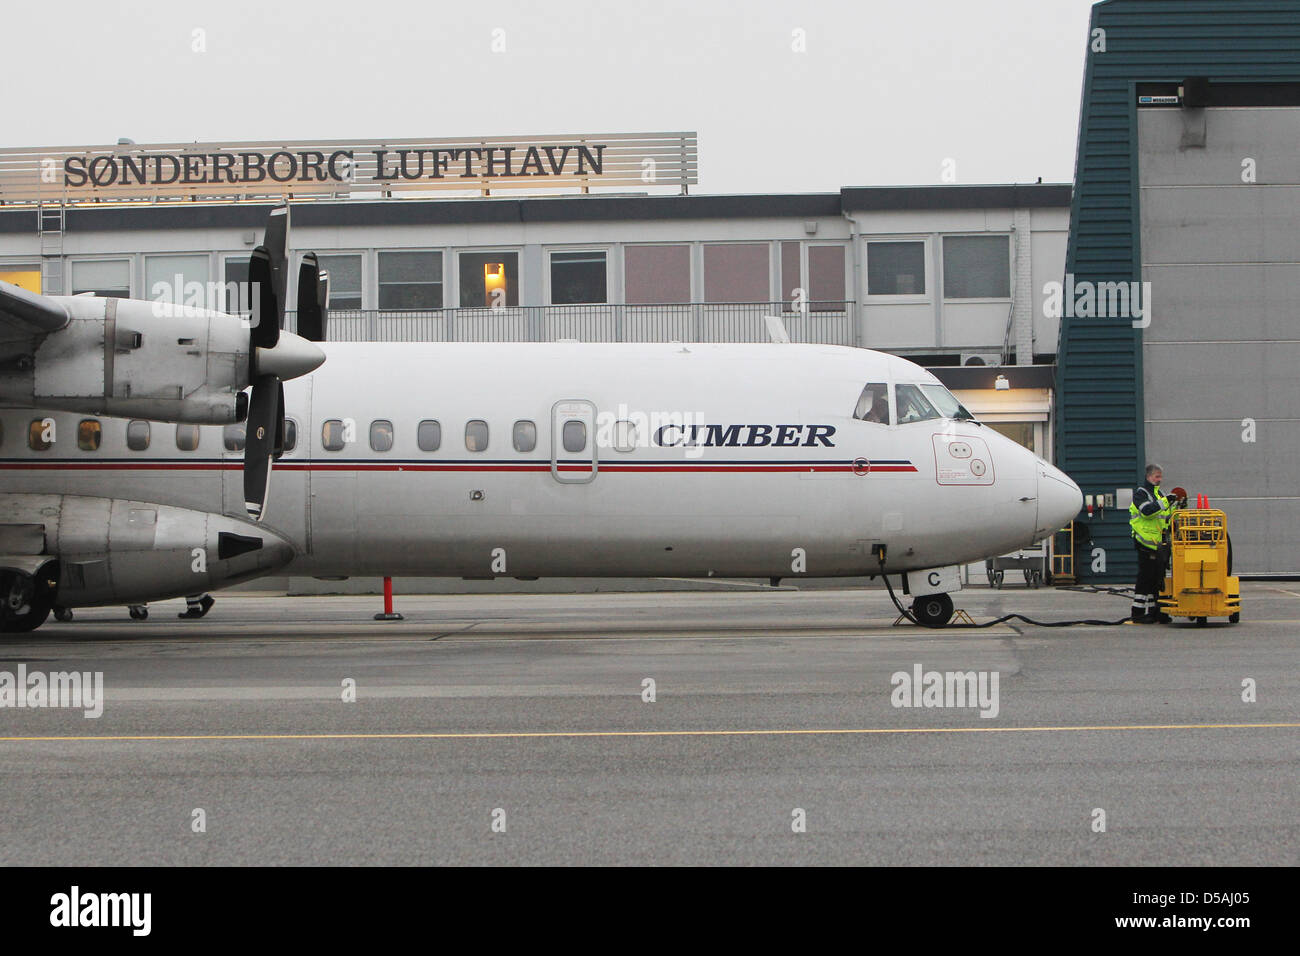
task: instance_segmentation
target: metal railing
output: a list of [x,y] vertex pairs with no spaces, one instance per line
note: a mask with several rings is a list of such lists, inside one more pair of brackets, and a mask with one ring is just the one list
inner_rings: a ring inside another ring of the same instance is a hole
[[[658,305],[629,305],[621,304],[460,308],[412,311],[330,309],[326,326],[327,341],[480,342],[551,342],[568,339],[584,342],[679,342],[757,343],[770,341],[764,315],[781,316],[793,342],[842,345],[857,344],[850,301],[806,303],[806,308],[792,308],[789,303],[697,303]],[[296,315],[286,313],[286,328],[296,331]]]

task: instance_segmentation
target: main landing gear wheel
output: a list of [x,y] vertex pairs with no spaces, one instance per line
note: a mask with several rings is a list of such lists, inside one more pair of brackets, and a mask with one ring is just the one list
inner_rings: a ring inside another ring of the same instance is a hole
[[910,609],[912,615],[918,622],[924,626],[935,628],[941,628],[949,622],[954,612],[954,605],[950,596],[944,592],[915,598]]
[[31,575],[15,572],[0,573],[0,632],[17,633],[33,631],[47,619],[53,603],[51,590]]
[[128,607],[130,619],[141,621],[148,619],[148,607],[139,605],[133,605]]

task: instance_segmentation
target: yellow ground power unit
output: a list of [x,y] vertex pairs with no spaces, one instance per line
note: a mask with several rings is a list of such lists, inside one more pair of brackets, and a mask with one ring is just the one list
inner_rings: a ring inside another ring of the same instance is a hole
[[1238,578],[1230,575],[1228,531],[1226,514],[1218,509],[1199,508],[1174,511],[1170,531],[1171,551],[1169,569],[1160,598],[1161,611],[1173,617],[1186,617],[1204,626],[1211,617],[1225,617],[1234,624],[1240,620],[1240,591]]

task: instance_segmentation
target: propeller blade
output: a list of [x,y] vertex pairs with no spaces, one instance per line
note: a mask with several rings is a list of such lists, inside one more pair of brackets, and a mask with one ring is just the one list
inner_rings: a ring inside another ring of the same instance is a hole
[[285,448],[286,421],[285,416],[286,405],[285,401],[283,383],[277,380],[278,396],[278,407],[279,411],[275,423],[275,436],[273,448],[273,458],[278,461],[283,455]]
[[277,304],[276,327],[283,328],[283,319],[287,301],[289,224],[289,208],[287,203],[282,203],[273,208],[268,219],[262,246],[268,251],[270,258],[272,285]]
[[310,341],[325,341],[326,311],[328,307],[328,272],[320,270],[318,258],[315,253],[306,253],[299,270],[298,292],[297,333]]
[[276,299],[271,261],[271,255],[265,247],[257,247],[250,256],[249,271],[249,280],[252,291],[252,310],[250,340],[250,363],[252,363],[256,347],[273,348],[279,340],[279,316],[281,311]]
[[246,509],[253,520],[260,520],[264,517],[277,431],[277,422],[283,422],[283,410],[278,379],[272,375],[260,375],[253,382],[246,429],[246,441],[243,474]]

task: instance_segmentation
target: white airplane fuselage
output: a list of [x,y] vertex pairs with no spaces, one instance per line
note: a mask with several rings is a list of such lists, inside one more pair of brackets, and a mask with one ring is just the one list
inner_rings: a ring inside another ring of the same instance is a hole
[[[896,423],[896,385],[939,385],[929,372],[903,359],[868,350],[815,345],[322,343],[328,360],[313,373],[285,383],[286,415],[295,425],[296,445],[275,464],[263,523],[246,522],[240,450],[225,448],[222,425],[199,426],[198,447],[182,451],[175,425],[152,422],[146,449],[128,449],[126,419],[102,418],[99,448],[80,448],[76,438],[84,413],[0,408],[0,507],[19,525],[35,511],[53,519],[88,500],[129,502],[130,521],[164,521],[136,515],[152,505],[271,532],[281,541],[276,556],[256,571],[322,576],[393,575],[488,577],[612,576],[850,576],[880,571],[873,547],[883,543],[891,573],[959,564],[1026,547],[1072,520],[1081,505],[1079,489],[1057,469],[987,426],[948,417],[885,425],[853,417],[865,384],[886,382]],[[204,589],[184,580],[183,567],[142,584],[136,571],[107,571],[108,590],[66,582],[59,601],[66,605],[154,600]],[[31,423],[53,420],[58,438],[42,451],[29,446]],[[187,547],[177,546],[156,562],[190,560]],[[437,422],[441,442],[431,451],[432,423]]]

